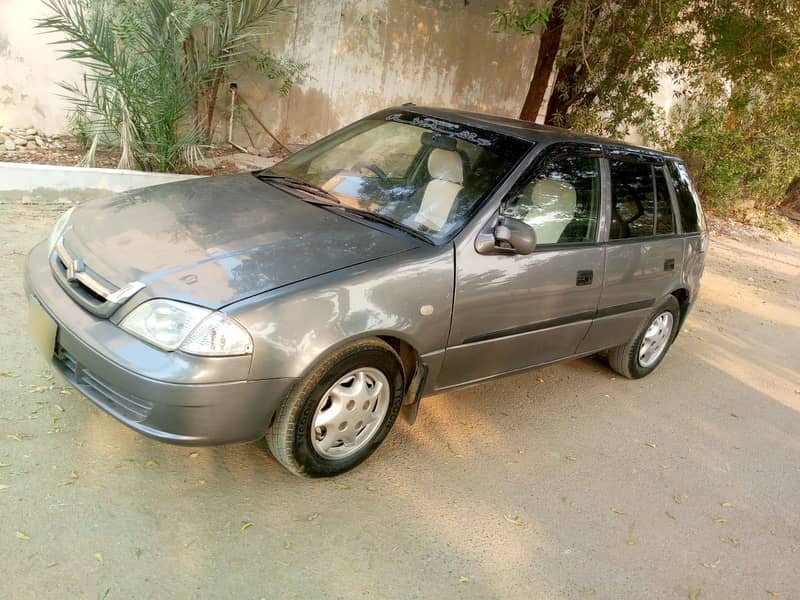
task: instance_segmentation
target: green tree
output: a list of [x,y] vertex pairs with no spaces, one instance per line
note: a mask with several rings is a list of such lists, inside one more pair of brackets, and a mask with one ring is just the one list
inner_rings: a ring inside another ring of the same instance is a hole
[[283,91],[302,75],[304,65],[281,60],[259,49],[255,42],[267,32],[272,20],[289,9],[283,0],[208,0],[204,2],[189,0],[44,0],[52,15],[38,21],[37,27],[60,34],[54,43],[62,46],[62,58],[78,61],[88,69],[83,84],[63,83],[81,126],[108,140],[118,140],[124,149],[121,165],[164,171],[174,170],[197,159],[200,147],[210,139],[219,91],[226,71],[248,60],[268,78],[282,78]]

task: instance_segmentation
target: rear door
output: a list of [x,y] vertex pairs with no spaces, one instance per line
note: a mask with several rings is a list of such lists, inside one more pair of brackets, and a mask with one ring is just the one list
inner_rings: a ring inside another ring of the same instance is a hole
[[605,280],[595,319],[589,332],[579,348],[580,353],[589,352],[619,345],[628,341],[657,302],[665,295],[679,286],[684,254],[684,242],[676,219],[675,198],[667,179],[664,163],[659,157],[635,153],[610,151],[604,162],[610,176],[611,200],[607,207],[609,227],[605,258]]

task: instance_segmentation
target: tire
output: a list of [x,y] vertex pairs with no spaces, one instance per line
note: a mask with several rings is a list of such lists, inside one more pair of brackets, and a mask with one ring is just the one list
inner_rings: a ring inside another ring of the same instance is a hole
[[267,434],[267,442],[270,450],[277,460],[293,474],[304,477],[329,477],[341,474],[355,467],[369,457],[385,438],[399,414],[403,400],[404,382],[402,365],[398,354],[386,343],[376,338],[369,338],[355,342],[335,351],[324,359],[296,385],[279,409]]
[[[608,350],[609,365],[614,371],[627,378],[634,379],[642,378],[654,370],[661,362],[669,349],[677,334],[680,317],[680,308],[675,296],[668,296],[655,308],[629,342]],[[660,349],[656,352],[647,352],[648,348],[656,348],[650,342],[657,338]],[[642,346],[648,336],[648,347]]]

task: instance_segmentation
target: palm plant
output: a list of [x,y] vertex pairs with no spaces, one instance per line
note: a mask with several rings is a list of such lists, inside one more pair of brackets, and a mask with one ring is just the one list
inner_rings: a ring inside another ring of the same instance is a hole
[[247,57],[255,37],[265,34],[272,18],[288,10],[283,0],[208,0],[204,2],[189,0],[44,0],[52,15],[37,22],[37,27],[61,34],[55,43],[63,46],[62,57],[80,62],[89,71],[83,85],[61,83],[77,114],[81,114],[97,136],[122,143],[123,151],[122,165],[169,172],[200,157],[199,146],[211,138],[217,96],[226,71]]

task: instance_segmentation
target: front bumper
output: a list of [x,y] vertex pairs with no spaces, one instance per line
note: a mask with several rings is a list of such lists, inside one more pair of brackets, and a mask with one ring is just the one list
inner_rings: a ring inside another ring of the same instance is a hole
[[[26,266],[25,286],[31,307],[31,330],[38,348],[67,381],[99,407],[136,431],[164,442],[188,445],[211,445],[251,441],[264,435],[274,414],[294,383],[294,379],[249,380],[241,364],[241,357],[223,358],[194,357],[180,353],[163,352],[126,333],[108,320],[96,318],[81,308],[67,296],[52,276],[44,243],[30,253]],[[232,381],[219,380],[225,372],[246,376]],[[141,368],[136,368],[136,359],[141,361]]]

